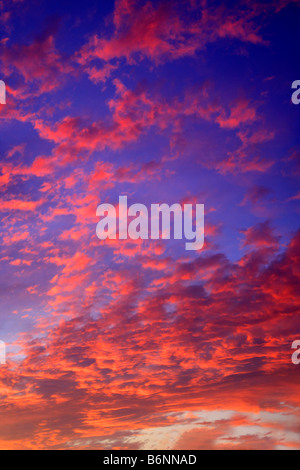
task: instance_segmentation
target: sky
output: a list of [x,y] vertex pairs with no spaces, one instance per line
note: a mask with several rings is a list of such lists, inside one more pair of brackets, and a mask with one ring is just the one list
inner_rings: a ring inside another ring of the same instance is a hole
[[[0,340],[6,342],[6,364],[0,364],[0,449],[300,449],[300,367],[291,362],[292,342],[300,339],[300,184],[299,108],[291,102],[291,84],[299,77],[300,0],[220,2],[201,0],[150,1],[0,0],[0,79],[6,83],[6,105],[0,105],[0,303]],[[109,203],[117,207],[120,194],[128,196],[128,204],[205,204],[205,242],[202,250],[186,252],[183,240],[99,240],[96,235],[98,204]]]

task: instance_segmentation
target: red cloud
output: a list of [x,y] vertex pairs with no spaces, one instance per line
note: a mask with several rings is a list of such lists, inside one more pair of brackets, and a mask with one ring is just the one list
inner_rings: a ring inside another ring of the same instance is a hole
[[67,58],[62,56],[55,47],[54,33],[57,31],[57,24],[53,23],[47,27],[45,31],[40,35],[30,44],[8,44],[0,45],[0,59],[2,63],[5,74],[9,75],[16,70],[22,77],[25,84],[15,91],[10,89],[10,92],[15,94],[17,98],[24,99],[30,96],[38,96],[44,93],[50,92],[61,86],[65,78],[73,72],[73,68],[68,61]]
[[263,247],[261,248],[268,247],[274,247],[278,249],[279,237],[274,234],[269,222],[264,222],[258,224],[255,226],[242,231],[245,235],[245,239],[243,245],[244,246],[250,246],[258,248]]
[[[144,268],[158,266],[150,272],[154,279],[163,279],[162,283],[154,289],[144,270],[136,271],[136,264],[123,264],[121,269],[106,272],[85,252],[50,260],[61,268],[61,272],[52,279],[49,304],[60,318],[60,322],[49,330],[50,321],[42,316],[36,333],[42,332],[47,324],[47,338],[41,336],[20,342],[24,358],[19,370],[10,362],[5,370],[1,368],[3,403],[10,407],[0,431],[3,447],[29,448],[72,447],[70,441],[90,439],[90,448],[95,448],[100,425],[107,440],[127,426],[138,441],[152,431],[157,436],[156,427],[163,427],[166,437],[171,424],[189,425],[172,445],[176,448],[201,448],[271,448],[280,445],[297,449],[296,426],[290,422],[288,432],[283,422],[279,437],[277,424],[260,414],[258,423],[257,410],[262,409],[270,416],[276,416],[299,405],[298,387],[290,363],[289,348],[296,326],[294,312],[300,307],[299,292],[299,232],[293,239],[283,254],[272,253],[268,261],[260,256],[261,240],[274,244],[276,240],[266,225],[247,233],[249,243],[254,241],[252,256],[247,255],[240,264],[231,263],[224,255],[207,254],[192,260],[173,263],[158,252],[143,258]],[[174,414],[186,411],[209,413],[221,406],[223,410],[239,409],[240,417],[207,423],[181,417],[176,421]],[[22,375],[23,387],[20,395],[18,372]],[[53,427],[54,413],[57,433],[45,432]],[[127,439],[120,438],[119,447],[126,448]],[[160,444],[153,436],[151,441],[154,448]],[[89,281],[88,274],[92,272],[99,274]],[[21,434],[16,433],[16,426],[23,428]],[[40,291],[35,284],[35,294]],[[170,421],[170,411],[175,419]],[[254,263],[255,254],[259,259]]]
[[[139,58],[147,58],[157,63],[177,59],[185,56],[194,55],[197,50],[202,49],[211,42],[226,38],[234,39],[255,44],[264,43],[258,31],[258,27],[254,26],[253,19],[255,9],[247,8],[239,14],[237,10],[227,10],[223,7],[202,7],[202,15],[195,21],[186,22],[177,11],[177,2],[172,6],[161,2],[156,8],[149,2],[145,2],[142,6],[139,1],[117,0],[113,16],[114,34],[110,39],[101,38],[97,35],[92,36],[88,43],[83,46],[78,56],[78,60],[81,64],[85,64],[95,59],[100,59],[107,62],[125,57],[129,63],[133,63]],[[102,78],[108,76],[106,67],[97,71],[97,69],[88,67],[87,70],[93,80],[98,75]]]

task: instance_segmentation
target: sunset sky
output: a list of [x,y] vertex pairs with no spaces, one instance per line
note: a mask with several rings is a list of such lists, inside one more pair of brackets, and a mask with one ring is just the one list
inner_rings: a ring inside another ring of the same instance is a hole
[[[300,23],[300,0],[255,1],[157,0],[150,1],[126,0],[0,0],[0,79],[6,83],[7,103],[0,106],[0,212],[1,224],[0,281],[0,339],[6,343],[6,364],[0,365],[0,449],[300,449],[300,367],[291,362],[293,340],[300,340],[300,146],[299,131],[300,107],[291,103],[291,83],[300,78],[299,65]],[[202,251],[186,251],[182,240],[98,240],[96,209],[103,202],[117,206],[120,195],[127,195],[129,203],[205,204],[205,243]]]

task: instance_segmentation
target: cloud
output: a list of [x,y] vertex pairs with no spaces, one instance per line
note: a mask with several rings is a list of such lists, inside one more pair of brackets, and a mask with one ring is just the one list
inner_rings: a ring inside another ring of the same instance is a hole
[[[15,72],[21,76],[23,83],[17,88],[8,90],[12,93],[19,99],[25,99],[29,97],[37,96],[51,92],[62,86],[63,81],[73,72],[73,68],[67,58],[65,57],[56,49],[54,35],[57,31],[59,22],[57,18],[50,19],[43,32],[36,37],[30,44],[13,44],[7,43],[0,45],[0,59],[2,63],[4,72],[8,77]],[[6,83],[10,83],[9,77]]]
[[[299,314],[300,233],[297,229],[299,153],[287,126],[286,103],[260,94],[267,63],[276,81],[279,74],[278,64],[289,64],[287,37],[278,33],[278,23],[291,17],[296,5],[280,14],[287,2],[241,2],[238,8],[216,2],[155,2],[117,1],[105,22],[99,9],[89,17],[87,9],[79,19],[61,3],[59,12],[66,15],[66,28],[59,28],[59,20],[51,19],[40,33],[21,5],[15,4],[31,32],[29,37],[21,36],[13,11],[5,24],[8,37],[0,43],[3,73],[7,74],[8,104],[0,108],[1,157],[0,170],[1,245],[0,250],[1,307],[0,312],[1,339],[7,343],[7,364],[0,368],[0,394],[1,402],[0,447],[18,449],[118,448],[125,449],[186,449],[299,448],[299,401],[298,370],[291,362],[291,345],[300,330]],[[96,236],[96,207],[102,202],[117,203],[120,193],[147,205],[155,202],[206,203],[205,249],[188,254],[178,240],[99,240]],[[273,202],[283,200],[284,218]],[[42,6],[46,15],[54,10],[48,1]],[[245,88],[245,76],[252,84],[242,93],[239,84]],[[91,34],[91,24],[98,28]]]
[[253,14],[250,8],[246,9],[240,14],[236,11],[217,6],[203,6],[201,13],[197,20],[193,20],[193,8],[189,10],[190,16],[182,16],[179,12],[178,3],[159,3],[156,8],[152,3],[123,0],[117,0],[113,16],[114,33],[110,39],[100,37],[96,34],[90,38],[89,42],[83,46],[78,56],[78,61],[83,65],[95,59],[99,59],[105,62],[109,62],[116,59],[125,58],[129,64],[134,64],[137,60],[146,58],[156,63],[173,60],[187,56],[193,56],[197,51],[205,48],[209,43],[225,39],[234,39],[248,43],[259,44],[265,44],[252,20]]
[[[256,265],[247,254],[243,263],[233,264],[223,254],[199,256],[194,260],[178,262],[174,265],[157,254],[145,259],[146,263],[157,258],[158,269],[154,271],[154,279],[161,279],[160,287],[153,289],[144,271],[137,272],[134,264],[123,265],[122,269],[98,272],[98,277],[88,280],[97,265],[83,252],[69,258],[57,258],[62,271],[52,281],[52,289],[48,293],[54,300],[48,304],[66,316],[45,336],[20,342],[24,359],[17,369],[10,361],[7,369],[0,369],[3,385],[2,402],[10,405],[10,417],[1,431],[15,447],[19,447],[18,434],[12,437],[16,417],[23,431],[19,438],[25,447],[69,447],[63,443],[87,438],[96,445],[100,423],[103,430],[113,427],[116,432],[127,422],[131,430],[146,428],[155,432],[155,426],[166,426],[165,413],[179,411],[189,403],[189,410],[213,410],[222,398],[222,409],[235,409],[246,415],[259,407],[272,413],[287,411],[283,402],[294,408],[298,402],[297,388],[291,374],[288,345],[294,336],[295,326],[294,308],[299,308],[298,281],[299,233],[297,233],[283,254],[273,251],[267,262],[260,256]],[[188,439],[198,448],[272,448],[279,445],[298,446],[288,437],[264,434],[256,434],[256,425],[252,421],[253,432],[240,430],[238,438],[231,433],[236,424],[217,423],[199,428],[194,424],[174,442],[174,448],[188,448]],[[259,255],[261,248],[278,243],[266,223],[247,232],[247,241]],[[54,427],[60,431],[50,439],[46,429]],[[131,438],[143,446],[142,434],[138,433]],[[22,374],[23,390],[20,396],[18,374]],[[129,444],[126,438],[119,446],[126,449]],[[29,412],[30,403],[35,403],[35,413]],[[268,426],[265,418],[261,418],[260,426]],[[42,319],[36,333],[44,329]],[[20,423],[20,406],[24,410]],[[42,408],[44,421],[39,420]]]
[[241,230],[245,234],[245,238],[243,246],[255,246],[256,248],[263,247],[278,247],[279,240],[278,236],[274,235],[273,231],[270,225],[269,221],[260,223],[253,227],[251,227],[246,230]]

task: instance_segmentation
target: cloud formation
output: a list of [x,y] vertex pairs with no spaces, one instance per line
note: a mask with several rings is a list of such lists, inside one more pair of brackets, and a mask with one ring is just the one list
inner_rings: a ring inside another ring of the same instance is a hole
[[[7,343],[7,365],[0,365],[0,448],[7,449],[299,449],[299,402],[298,369],[291,361],[291,345],[300,333],[299,147],[294,136],[293,106],[287,101],[292,52],[289,38],[300,34],[292,21],[299,12],[299,2],[288,1],[259,3],[243,1],[234,10],[229,2],[168,2],[119,0],[107,7],[70,12],[61,4],[53,18],[53,3],[47,0],[44,6],[36,4],[37,25],[25,1],[0,2],[0,20],[6,35],[0,42],[0,65],[7,87],[7,105],[0,107],[0,205],[1,231],[0,274],[1,282],[0,339]],[[119,195],[127,195],[130,203],[205,203],[205,249],[189,255],[177,240],[98,240],[96,236],[96,207],[101,203],[118,204]],[[29,23],[20,33],[20,17]]]

